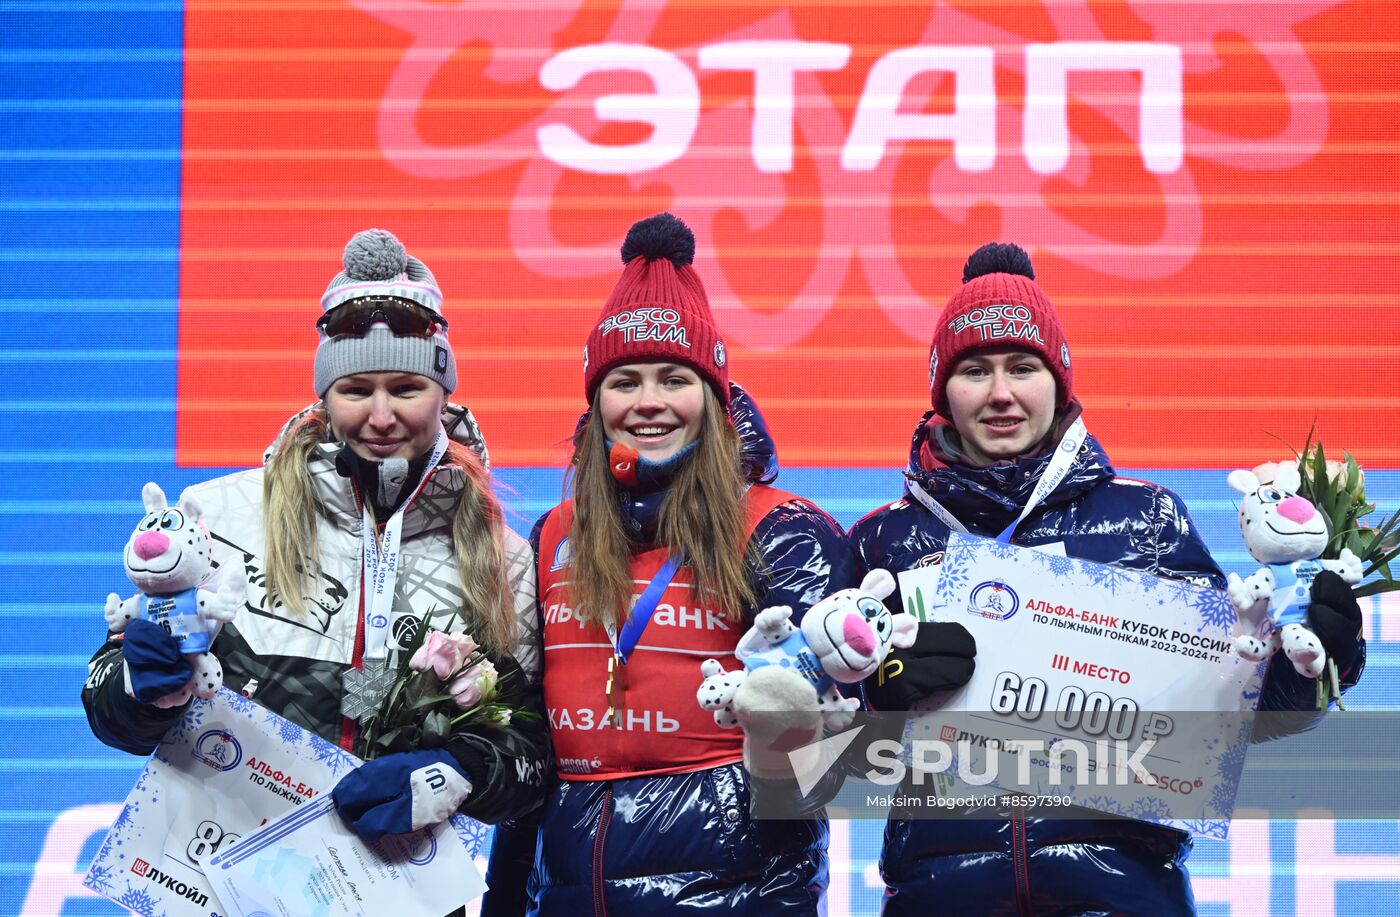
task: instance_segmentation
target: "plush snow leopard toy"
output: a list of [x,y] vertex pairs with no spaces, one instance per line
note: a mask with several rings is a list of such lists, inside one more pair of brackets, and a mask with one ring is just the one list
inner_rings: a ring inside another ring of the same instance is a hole
[[891,614],[882,601],[896,589],[890,572],[880,569],[869,572],[858,588],[838,591],[810,607],[798,628],[791,621],[791,608],[777,605],[757,614],[753,627],[741,638],[735,652],[745,669],[727,673],[717,659],[706,660],[701,667],[703,680],[696,697],[702,707],[713,712],[717,724],[728,729],[742,724],[750,711],[822,711],[828,729],[843,730],[861,704],[857,698],[843,698],[836,683],[856,683],[875,672],[893,647],[913,645],[918,623],[909,613]]
[[[212,698],[222,685],[222,669],[217,659],[207,651],[222,624],[231,621],[245,601],[246,577],[241,569],[224,568],[216,590],[201,588],[210,574],[212,544],[198,504],[188,499],[171,508],[163,491],[156,483],[147,483],[141,492],[146,513],[133,532],[125,548],[124,563],[128,577],[141,591],[124,601],[115,592],[108,595],[104,611],[109,629],[120,634],[137,617],[156,623],[177,640],[194,673],[186,686],[152,702],[159,707],[175,707],[187,701],[191,694],[204,699]],[[132,693],[130,675],[126,674],[127,693]]]
[[1349,586],[1361,582],[1362,563],[1350,549],[1343,549],[1339,560],[1317,560],[1330,538],[1326,519],[1313,503],[1297,494],[1301,482],[1296,466],[1283,463],[1274,481],[1263,485],[1251,471],[1235,470],[1228,477],[1228,484],[1243,496],[1239,509],[1240,530],[1252,558],[1265,565],[1246,579],[1230,573],[1227,593],[1243,619],[1256,604],[1268,601],[1263,633],[1248,630],[1234,639],[1238,655],[1253,662],[1267,659],[1281,647],[1300,675],[1318,677],[1326,666],[1326,655],[1319,639],[1308,626],[1307,612],[1313,580],[1324,569],[1338,574]]

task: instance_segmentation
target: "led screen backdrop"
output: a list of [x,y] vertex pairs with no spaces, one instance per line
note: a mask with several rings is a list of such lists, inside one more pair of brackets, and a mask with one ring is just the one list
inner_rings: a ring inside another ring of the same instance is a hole
[[[503,465],[544,465],[579,411],[580,343],[619,270],[618,245],[633,218],[672,208],[697,230],[700,269],[731,347],[734,374],[760,394],[788,460],[809,465],[881,465],[900,455],[925,383],[930,327],[972,248],[993,237],[1026,243],[1065,320],[1092,429],[1128,464],[1213,468],[1274,446],[1266,431],[1301,441],[1315,414],[1366,463],[1400,465],[1400,443],[1373,419],[1398,403],[1374,372],[1400,358],[1400,274],[1380,267],[1397,256],[1396,99],[1393,11],[1387,3],[968,2],[862,5],[681,2],[190,3],[186,6],[182,160],[178,460],[189,465],[253,462],[277,422],[308,399],[309,314],[346,237],[368,224],[394,229],[440,278],[469,396]],[[1159,433],[1190,412],[1191,436],[1164,440]]]
[[[777,431],[787,488],[815,499],[845,524],[898,493],[908,433],[927,402],[927,339],[970,249],[993,237],[1026,244],[1068,327],[1085,419],[1123,470],[1181,492],[1221,565],[1247,573],[1224,471],[1278,456],[1313,425],[1368,466],[1368,490],[1386,512],[1400,506],[1400,353],[1400,29],[1390,3],[969,2],[852,4],[468,2],[231,2],[15,0],[0,7],[0,563],[0,914],[118,915],[78,882],[141,764],[92,740],[76,698],[108,591],[129,592],[118,560],[148,479],[171,491],[254,461],[287,414],[309,402],[315,305],[351,232],[373,224],[398,232],[442,281],[462,380],[457,396],[479,414],[517,531],[558,499],[562,442],[579,411],[582,337],[617,274],[620,236],[634,219],[669,207],[697,229],[700,269],[730,343],[734,375],[754,392]],[[1190,867],[1205,917],[1400,914],[1400,830],[1394,820],[1335,821],[1322,813],[1310,821],[1238,820],[1227,842],[1199,842]],[[830,914],[877,914],[880,823],[835,823]],[[1368,670],[1348,702],[1355,711],[1400,708],[1400,595],[1365,602]],[[1367,762],[1396,750],[1367,746],[1318,761],[1318,780],[1352,781],[1364,795]]]

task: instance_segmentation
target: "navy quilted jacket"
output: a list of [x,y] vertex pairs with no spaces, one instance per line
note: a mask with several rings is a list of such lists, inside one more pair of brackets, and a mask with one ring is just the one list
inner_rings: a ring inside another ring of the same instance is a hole
[[[1027,818],[1022,811],[987,809],[985,818],[888,822],[880,867],[888,888],[884,914],[1035,915],[1174,915],[1195,913],[1185,861],[1192,846],[1188,834],[1144,822]],[[1017,527],[1012,543],[1029,546],[1062,542],[1068,555],[1223,589],[1226,580],[1208,552],[1179,497],[1158,485],[1118,478],[1098,443],[1091,437],[1083,444],[1064,482]],[[994,537],[1016,518],[1049,459],[1048,455],[981,469],[959,464],[927,468],[922,460],[931,413],[920,420],[911,449],[909,477],[974,534]],[[871,512],[851,529],[859,561],[866,569],[882,567],[895,572],[940,562],[950,529],[908,492],[903,499]],[[1303,710],[1314,706],[1315,683],[1296,674],[1280,652],[1271,663],[1261,698],[1260,709]],[[892,609],[900,609],[898,593],[890,599]]]

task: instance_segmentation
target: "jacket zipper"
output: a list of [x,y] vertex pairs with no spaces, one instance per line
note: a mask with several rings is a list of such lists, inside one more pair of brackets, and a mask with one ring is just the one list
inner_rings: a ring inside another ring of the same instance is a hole
[[1028,862],[1026,838],[1026,822],[1025,809],[1020,806],[1012,806],[1011,813],[1012,849],[1016,900],[1018,912],[1022,917],[1034,917],[1028,874]]
[[605,791],[593,848],[593,863],[592,863],[595,917],[607,917],[604,889],[603,851],[606,832],[611,819],[613,806],[613,795],[611,783],[607,784]]
[[[364,624],[365,578],[362,571],[359,581],[359,598],[355,622],[356,629],[350,664],[353,668],[362,668],[365,643]],[[339,745],[346,751],[354,753],[358,730],[358,723],[343,715]],[[358,488],[352,478],[350,482],[357,508],[363,520],[363,507]]]
[[[1013,864],[1016,900],[1019,914],[1023,917],[1034,917],[1034,912],[1029,881],[1029,869],[1026,834],[1027,830],[1025,808],[1014,804],[1011,808],[1011,820],[1013,851]],[[1017,544],[1014,535],[1010,543]]]

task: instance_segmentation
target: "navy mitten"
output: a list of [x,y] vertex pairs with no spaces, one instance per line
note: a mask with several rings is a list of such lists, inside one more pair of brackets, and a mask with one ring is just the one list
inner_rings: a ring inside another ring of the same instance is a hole
[[181,651],[178,641],[159,626],[145,619],[137,619],[130,622],[125,629],[122,642],[122,654],[125,667],[129,693],[138,701],[149,704],[186,687],[193,673],[192,666]]
[[332,790],[332,798],[339,813],[353,831],[368,843],[388,834],[405,834],[446,820],[470,795],[473,784],[450,753],[440,748],[390,754],[370,761],[345,776]]

